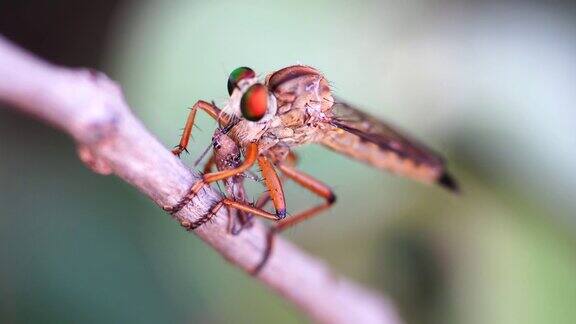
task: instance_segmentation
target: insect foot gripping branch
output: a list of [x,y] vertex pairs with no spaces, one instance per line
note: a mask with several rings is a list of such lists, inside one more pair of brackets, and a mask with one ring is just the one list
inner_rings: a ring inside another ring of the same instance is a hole
[[182,227],[189,231],[194,230],[199,227],[208,222],[216,215],[219,210],[223,205],[223,201],[217,201],[210,209],[206,214],[199,218],[195,221],[191,222],[187,220],[181,220],[180,223]]

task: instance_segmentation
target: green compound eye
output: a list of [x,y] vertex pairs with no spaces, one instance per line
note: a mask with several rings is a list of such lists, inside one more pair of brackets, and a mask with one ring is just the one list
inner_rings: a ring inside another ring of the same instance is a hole
[[239,67],[232,71],[229,77],[227,86],[229,94],[231,95],[233,91],[236,87],[238,83],[239,82],[244,79],[254,78],[256,76],[255,72],[251,69],[247,67]]

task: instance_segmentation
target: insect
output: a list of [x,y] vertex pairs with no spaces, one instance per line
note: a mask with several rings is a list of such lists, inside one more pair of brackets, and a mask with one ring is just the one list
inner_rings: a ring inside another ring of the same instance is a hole
[[[241,211],[245,221],[252,215],[275,221],[267,236],[267,246],[262,259],[252,272],[256,274],[263,268],[271,254],[276,234],[309,218],[331,207],[337,199],[330,187],[296,168],[297,159],[292,150],[296,147],[310,143],[318,143],[338,152],[377,168],[429,184],[435,183],[454,192],[458,191],[458,184],[448,173],[443,159],[431,150],[376,118],[346,103],[335,100],[325,77],[315,68],[302,65],[295,65],[281,69],[266,76],[264,80],[259,79],[254,71],[247,67],[236,68],[230,75],[228,81],[229,100],[222,110],[207,101],[199,101],[191,108],[180,143],[172,150],[178,156],[187,148],[197,110],[202,110],[219,122],[220,126],[215,135],[226,142],[226,152],[242,152],[243,161],[218,167],[220,171],[205,173],[202,177],[176,205],[165,208],[172,213],[176,213],[194,198],[203,186],[222,180],[228,181],[247,171],[256,163],[260,167],[263,183],[268,190],[253,204],[246,202],[245,197],[236,197],[230,194],[215,204],[206,215],[192,224],[182,224],[189,229],[196,228],[212,218],[222,206]],[[321,204],[287,217],[285,197],[282,184],[285,179],[290,179],[323,199]],[[262,208],[270,200],[274,208],[273,214]]]
[[[216,166],[217,170],[221,171],[234,169],[239,167],[241,163],[241,155],[240,148],[226,133],[225,129],[218,128],[215,132],[212,138],[213,154],[204,167],[204,173],[210,173],[213,166]],[[244,179],[251,176],[242,172],[241,174],[235,175],[223,180],[228,196],[237,201],[246,202],[248,199],[244,185]],[[245,228],[251,227],[253,223],[253,216],[242,210],[229,210],[228,214],[230,218],[228,231],[232,234],[237,235]]]

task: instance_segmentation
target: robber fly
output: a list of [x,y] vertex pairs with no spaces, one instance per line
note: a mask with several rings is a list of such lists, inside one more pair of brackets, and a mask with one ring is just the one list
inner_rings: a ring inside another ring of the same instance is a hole
[[[228,143],[243,154],[243,161],[232,167],[224,167],[215,172],[205,173],[199,181],[192,185],[187,194],[176,205],[165,208],[172,213],[176,213],[192,200],[205,185],[237,176],[247,171],[256,163],[260,166],[263,183],[268,190],[258,200],[256,204],[247,203],[245,199],[237,199],[230,195],[217,202],[206,215],[193,223],[186,222],[182,225],[189,229],[196,228],[212,218],[219,209],[224,206],[252,215],[275,221],[267,237],[267,247],[262,259],[252,273],[258,273],[266,263],[272,251],[275,234],[303,221],[327,209],[334,204],[336,198],[330,187],[295,168],[296,159],[291,149],[307,143],[319,143],[333,150],[378,168],[425,183],[436,183],[454,192],[458,190],[457,182],[447,173],[445,161],[438,155],[420,143],[404,135],[378,119],[346,103],[334,100],[327,80],[317,69],[303,65],[293,65],[271,73],[261,81],[252,69],[245,67],[236,68],[230,75],[228,81],[228,90],[230,97],[226,105],[221,109],[206,101],[199,101],[191,108],[180,143],[174,148],[173,153],[179,156],[187,147],[197,110],[202,110],[219,122],[219,134],[225,129],[225,138],[230,139]],[[285,197],[282,184],[287,177],[323,199],[324,203],[287,217]],[[275,212],[268,212],[262,208],[268,200],[272,202]],[[279,170],[283,177],[278,176]]]

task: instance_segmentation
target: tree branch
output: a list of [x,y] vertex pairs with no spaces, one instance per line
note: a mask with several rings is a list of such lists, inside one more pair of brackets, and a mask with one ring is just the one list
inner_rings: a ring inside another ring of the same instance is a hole
[[[62,130],[72,136],[77,143],[79,156],[92,170],[101,174],[114,174],[131,184],[160,206],[172,206],[180,200],[199,177],[185,166],[158,142],[134,116],[125,102],[120,87],[101,73],[87,69],[74,70],[51,65],[16,47],[0,35],[0,99],[14,108],[32,115]],[[378,295],[334,274],[323,262],[304,253],[288,242],[279,238],[268,264],[256,278],[294,304],[316,321],[326,323],[399,323],[398,317],[389,301]],[[265,248],[265,228],[259,223],[237,236],[228,235],[226,228],[226,209],[222,208],[214,221],[199,228],[194,232],[231,263],[247,271],[257,265]],[[212,205],[221,198],[213,188],[206,188],[174,217],[180,222],[192,222],[205,214]]]

